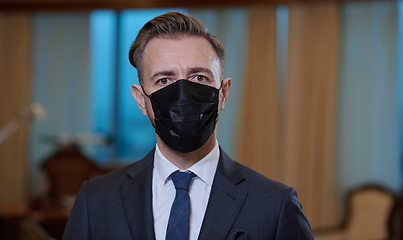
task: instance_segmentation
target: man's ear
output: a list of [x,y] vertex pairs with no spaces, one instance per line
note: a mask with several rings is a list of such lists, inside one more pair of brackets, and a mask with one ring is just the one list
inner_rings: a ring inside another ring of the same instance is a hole
[[231,78],[227,78],[222,81],[221,92],[222,93],[221,98],[221,103],[219,107],[219,110],[223,110],[226,102],[228,99],[229,94],[232,82],[232,80]]
[[133,84],[131,90],[132,95],[136,101],[137,104],[140,109],[145,116],[148,116],[146,108],[145,99],[146,96],[145,95],[141,86],[142,85]]

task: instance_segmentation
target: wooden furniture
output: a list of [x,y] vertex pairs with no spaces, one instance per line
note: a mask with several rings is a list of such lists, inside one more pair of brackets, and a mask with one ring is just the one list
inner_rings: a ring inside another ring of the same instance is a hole
[[348,195],[346,201],[346,212],[344,220],[342,224],[334,228],[327,229],[314,232],[314,236],[316,240],[375,240],[394,239],[392,235],[394,213],[398,203],[397,198],[394,193],[380,186],[374,185],[367,185],[351,190]]
[[48,158],[43,161],[42,168],[45,172],[49,180],[50,187],[47,196],[35,200],[30,209],[29,218],[32,221],[22,225],[30,231],[34,231],[35,225],[40,226],[48,235],[57,239],[61,239],[67,220],[75,199],[83,182],[92,178],[100,175],[101,171],[95,163],[81,152],[77,145],[72,144],[63,147],[56,151]]
[[50,187],[49,196],[52,201],[52,204],[60,206],[71,207],[74,201],[74,198],[77,194],[83,182],[101,174],[97,165],[84,155],[81,152],[77,145],[71,144],[57,151],[51,156],[43,162],[42,167],[48,176],[50,181]]

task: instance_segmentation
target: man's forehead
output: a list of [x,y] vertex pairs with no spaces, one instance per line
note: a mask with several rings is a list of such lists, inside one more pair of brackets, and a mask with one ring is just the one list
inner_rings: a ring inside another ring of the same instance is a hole
[[145,47],[145,51],[151,45],[162,44],[162,45],[170,43],[180,43],[186,41],[196,42],[196,43],[200,45],[204,45],[214,51],[215,55],[217,55],[212,44],[204,37],[203,36],[191,35],[187,35],[181,34],[183,35],[163,35],[154,37],[148,41],[148,42]]
[[169,71],[174,72],[179,70],[184,71],[195,72],[195,69],[209,69],[209,71],[213,71],[217,70],[217,64],[219,67],[219,59],[211,44],[205,38],[198,36],[187,36],[182,38],[153,38],[147,45],[144,52],[143,66],[149,70],[148,74],[154,75],[156,72]]

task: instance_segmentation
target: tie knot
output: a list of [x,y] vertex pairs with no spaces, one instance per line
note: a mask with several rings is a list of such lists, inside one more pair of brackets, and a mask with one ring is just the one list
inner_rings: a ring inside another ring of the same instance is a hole
[[196,176],[194,173],[190,172],[186,172],[174,171],[170,176],[175,186],[175,189],[183,189],[187,191],[189,191],[189,187],[191,179]]

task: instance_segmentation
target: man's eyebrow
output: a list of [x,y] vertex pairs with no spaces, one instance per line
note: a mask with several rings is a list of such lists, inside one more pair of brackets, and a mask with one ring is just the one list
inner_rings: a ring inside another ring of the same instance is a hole
[[205,72],[203,73],[207,73],[213,76],[213,72],[210,69],[201,67],[194,67],[190,69],[189,74],[200,73]]
[[175,72],[171,70],[164,70],[162,71],[156,72],[156,73],[152,75],[152,79],[156,78],[160,76],[174,76],[175,74]]

